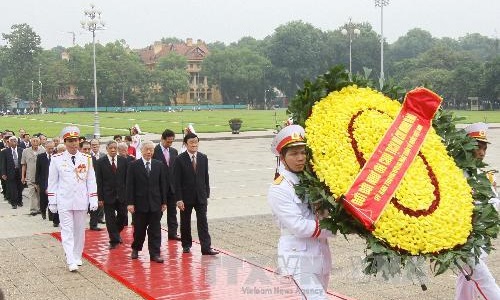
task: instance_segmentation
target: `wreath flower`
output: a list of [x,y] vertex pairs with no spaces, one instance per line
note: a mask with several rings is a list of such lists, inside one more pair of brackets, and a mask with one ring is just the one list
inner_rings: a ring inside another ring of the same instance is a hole
[[[460,263],[474,264],[483,251],[488,253],[492,248],[491,239],[496,238],[500,229],[499,215],[487,201],[493,196],[489,181],[481,170],[485,165],[472,158],[471,150],[477,147],[477,142],[455,127],[460,120],[451,113],[441,110],[437,112],[418,154],[404,176],[391,200],[375,223],[373,231],[368,230],[350,215],[343,206],[343,196],[399,112],[401,105],[396,99],[402,99],[403,92],[401,88],[388,84],[380,93],[371,88],[375,84],[365,77],[353,75],[351,81],[343,66],[336,66],[312,82],[307,81],[290,103],[288,111],[293,117],[295,123],[305,127],[309,161],[295,188],[297,195],[304,201],[319,210],[329,209],[329,216],[321,221],[321,226],[342,234],[347,238],[349,234],[360,235],[366,242],[364,273],[389,278],[406,270],[408,277],[423,273],[415,263],[424,259],[431,261],[433,274],[438,275],[449,269],[457,269]],[[466,180],[462,170],[474,175]]]
[[[462,172],[449,156],[435,131],[430,130],[418,156],[406,173],[396,193],[376,223],[373,236],[386,242],[392,247],[407,251],[413,255],[442,251],[465,243],[472,229],[471,220],[473,204],[470,188]],[[348,189],[400,110],[401,104],[369,88],[359,88],[354,85],[333,92],[314,105],[311,116],[306,121],[306,135],[312,154],[311,164],[320,181],[325,183],[336,198],[346,193]]]

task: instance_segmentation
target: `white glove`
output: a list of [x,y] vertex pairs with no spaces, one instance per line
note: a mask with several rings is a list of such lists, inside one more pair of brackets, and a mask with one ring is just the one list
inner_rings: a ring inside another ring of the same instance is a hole
[[98,203],[97,200],[91,200],[90,203],[89,207],[90,211],[96,211],[98,207]]
[[57,209],[57,205],[55,204],[50,204],[49,203],[48,208],[50,212],[55,214],[55,212],[56,214],[58,210]]
[[493,205],[496,210],[497,210],[497,213],[500,209],[500,199],[496,198],[491,198],[488,202]]

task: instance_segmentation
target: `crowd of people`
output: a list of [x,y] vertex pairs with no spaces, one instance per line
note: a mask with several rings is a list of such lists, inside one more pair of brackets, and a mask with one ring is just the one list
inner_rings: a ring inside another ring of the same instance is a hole
[[[181,154],[172,145],[176,134],[167,128],[162,134],[160,143],[156,145],[150,141],[142,141],[140,137],[140,126],[134,125],[127,136],[116,135],[107,144],[103,153],[99,139],[86,140],[75,126],[64,127],[60,136],[49,139],[41,133],[31,135],[20,128],[18,136],[9,129],[1,133],[0,152],[0,170],[4,199],[15,209],[28,204],[31,216],[39,216],[52,222],[54,227],[60,227],[63,246],[69,271],[75,271],[81,266],[87,216],[89,214],[89,230],[100,231],[99,224],[105,224],[109,237],[109,250],[115,249],[122,244],[121,232],[129,223],[129,211],[132,217],[131,224],[134,228],[131,259],[137,259],[147,235],[150,260],[159,263],[163,262],[160,252],[161,238],[160,222],[165,211],[167,216],[168,240],[181,241],[183,253],[189,253],[192,245],[191,226],[192,209],[196,211],[198,232],[202,255],[215,255],[219,252],[211,248],[211,240],[208,232],[207,211],[207,200],[210,194],[207,156],[198,151],[199,140],[192,126],[186,127]],[[177,218],[177,208],[180,212],[180,227]],[[177,235],[179,226],[181,235]]]

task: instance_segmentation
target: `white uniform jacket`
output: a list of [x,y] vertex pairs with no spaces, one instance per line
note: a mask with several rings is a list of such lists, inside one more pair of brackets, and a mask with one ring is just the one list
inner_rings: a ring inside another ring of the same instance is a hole
[[324,274],[330,274],[331,270],[331,256],[329,246],[327,240],[333,234],[328,230],[320,229],[319,225],[319,221],[307,203],[303,203],[296,194],[293,186],[298,183],[298,179],[297,175],[284,169],[280,169],[280,175],[271,186],[268,193],[268,201],[274,215],[280,228],[281,234],[278,246],[278,265],[280,274],[287,275],[296,275],[301,273]]
[[75,165],[71,159],[71,154],[67,151],[59,154],[53,155],[50,163],[49,170],[47,194],[48,196],[49,204],[56,204],[58,210],[88,210],[89,203],[97,205],[97,189],[94,169],[93,168],[92,159],[90,155],[79,152],[75,153]]

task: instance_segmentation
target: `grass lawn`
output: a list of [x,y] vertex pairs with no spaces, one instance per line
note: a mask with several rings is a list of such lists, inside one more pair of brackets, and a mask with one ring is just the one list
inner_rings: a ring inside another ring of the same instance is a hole
[[[241,118],[243,122],[241,131],[253,131],[275,129],[275,122],[282,123],[287,119],[286,108],[277,110],[226,110],[204,111],[188,111],[171,113],[167,112],[108,113],[99,113],[101,132],[101,136],[108,136],[116,134],[128,134],[128,128],[138,123],[142,131],[161,134],[167,128],[179,133],[192,122],[197,132],[230,132],[228,121],[232,118]],[[50,137],[57,136],[63,127],[72,124],[78,125],[83,135],[93,135],[94,114],[86,112],[80,113],[52,114],[20,116],[8,116],[0,117],[0,130],[11,129],[17,134],[20,127],[32,134],[41,132]]]
[[[276,122],[281,123],[287,119],[286,108],[276,110],[226,110],[204,111],[195,112],[191,111],[178,112],[174,113],[162,112],[113,113],[100,113],[101,136],[107,136],[118,134],[127,134],[129,128],[135,124],[139,124],[142,131],[160,134],[165,128],[169,128],[180,134],[188,123],[193,123],[197,132],[226,132],[230,131],[228,120],[235,117],[243,119],[242,131],[248,131],[274,129]],[[94,113],[68,113],[66,114],[53,114],[22,116],[8,116],[0,117],[0,130],[10,129],[16,132],[21,128],[32,134],[41,132],[50,137],[57,136],[63,127],[69,124],[77,124],[84,135],[91,136],[93,132]],[[500,111],[455,111],[456,115],[466,117],[463,123],[483,122],[492,123],[500,123]]]

